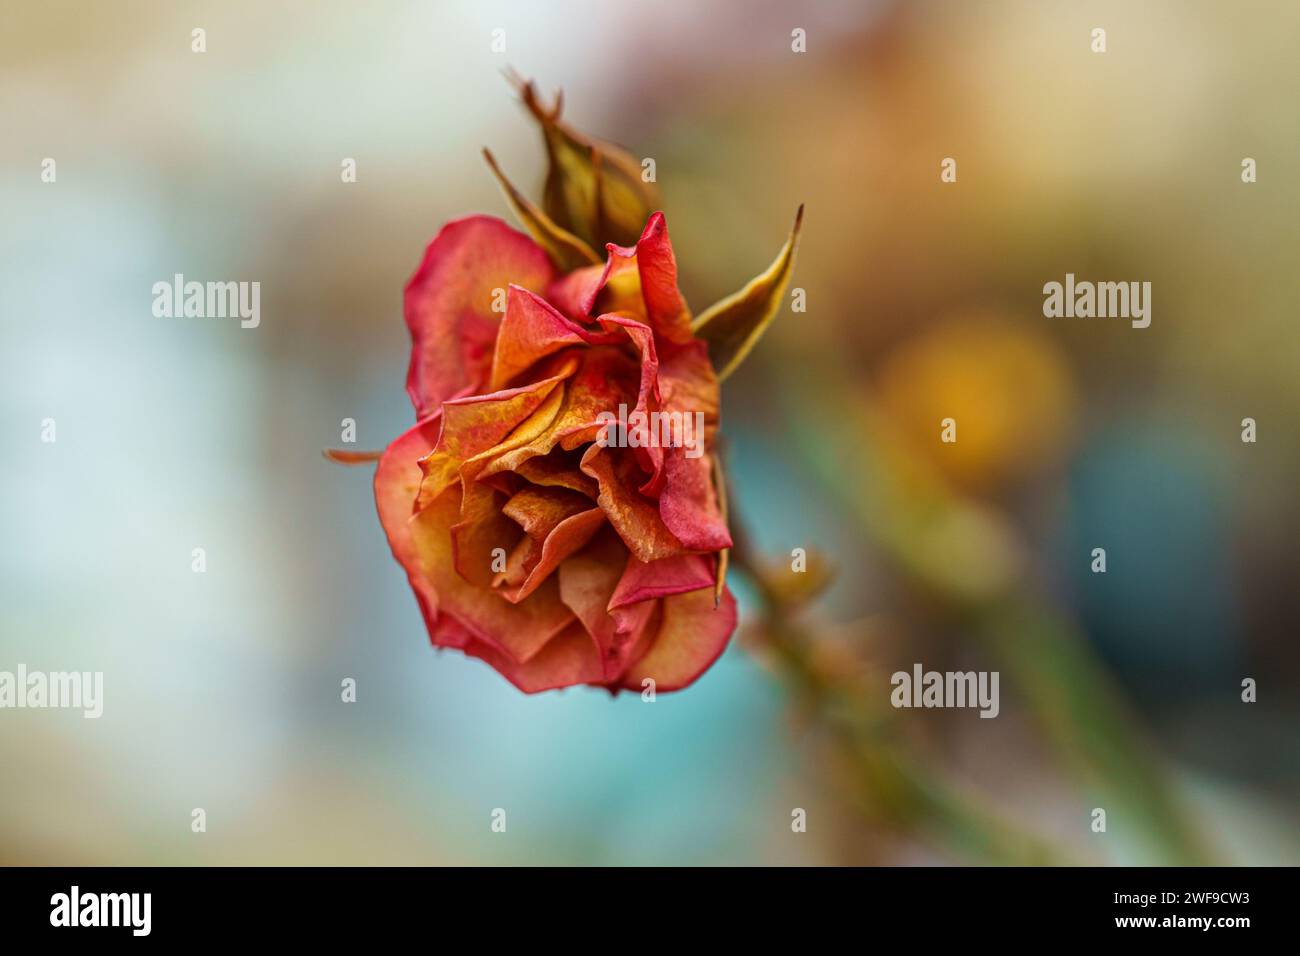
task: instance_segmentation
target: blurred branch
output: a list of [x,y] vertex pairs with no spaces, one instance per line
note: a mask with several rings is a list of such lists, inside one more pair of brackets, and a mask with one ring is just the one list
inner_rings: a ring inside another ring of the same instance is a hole
[[917,835],[934,845],[977,861],[1014,865],[1045,865],[1072,862],[1043,839],[1014,827],[975,796],[944,780],[911,753],[890,712],[879,706],[854,675],[819,663],[812,634],[798,622],[797,606],[766,571],[748,543],[743,526],[736,519],[732,508],[733,565],[751,581],[763,603],[758,638],[799,703],[816,713],[852,766],[856,785],[851,801],[868,816]]
[[785,397],[798,422],[843,422],[854,440],[839,443],[800,427],[792,430],[806,458],[825,485],[913,585],[931,594],[944,610],[967,623],[973,633],[997,653],[1016,682],[1043,732],[1114,816],[1128,820],[1135,831],[1150,833],[1161,855],[1172,864],[1205,864],[1212,856],[1171,784],[1162,760],[1142,733],[1078,630],[1032,591],[1025,578],[1024,546],[1011,525],[998,514],[952,492],[893,440],[889,425],[852,383],[849,375],[822,368],[815,388],[787,381]]
[[1044,730],[1079,775],[1104,801],[1117,800],[1162,847],[1170,863],[1181,865],[1204,865],[1213,862],[1213,856],[1179,797],[1162,759],[1108,676],[1089,651],[1081,635],[1045,603],[1031,595],[1010,595],[983,610],[974,622],[976,633],[1000,655]]

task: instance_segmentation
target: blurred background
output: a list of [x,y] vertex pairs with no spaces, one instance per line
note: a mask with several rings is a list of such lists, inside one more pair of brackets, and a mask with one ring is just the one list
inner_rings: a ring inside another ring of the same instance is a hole
[[[1013,3],[779,2],[83,3],[55,0],[0,12],[0,413],[7,442],[0,482],[0,669],[103,670],[104,717],[57,711],[0,711],[0,862],[8,864],[723,864],[975,863],[1025,860],[1008,820],[1070,862],[1300,863],[1300,708],[1297,339],[1300,167],[1298,8],[1289,2]],[[410,424],[401,289],[442,222],[475,211],[510,217],[478,150],[488,144],[515,183],[537,196],[545,163],[539,135],[501,74],[508,66],[565,95],[567,120],[655,161],[687,299],[697,312],[762,270],[778,251],[798,203],[808,204],[794,284],[806,290],[807,313],[785,313],[724,390],[723,418],[738,518],[778,579],[798,546],[835,569],[826,591],[791,602],[779,625],[740,574],[743,632],[703,680],[652,705],[583,688],[526,698],[481,662],[434,651],[374,514],[370,468],[340,469],[320,457],[353,417],[359,448],[381,448]],[[1001,716],[888,709],[889,673],[913,665],[1001,671]],[[179,272],[191,279],[261,281],[261,324],[153,317],[151,284]],[[1152,281],[1152,322],[1043,318],[1042,285],[1069,272],[1082,279]],[[768,641],[789,630],[837,694],[802,686]],[[938,442],[943,417],[959,421],[957,445]],[[1107,548],[1107,574],[1090,573],[1092,548]],[[942,158],[957,159],[957,182],[939,182]],[[1258,443],[1241,443],[1242,418],[1258,421]],[[495,807],[508,810],[507,834],[488,829]],[[1242,158],[1258,161],[1258,183],[1241,182]],[[344,677],[357,680],[357,703],[339,701]],[[1108,809],[1107,833],[1091,832],[1094,807]],[[1107,29],[1107,52],[1090,51],[1092,28]],[[791,832],[792,808],[807,810],[807,833]],[[356,159],[357,183],[340,182],[342,159]],[[1258,702],[1241,702],[1243,678],[1258,681]],[[193,28],[206,29],[207,53],[190,52]],[[191,572],[193,548],[206,549],[207,573]],[[195,807],[207,811],[207,833],[190,832]],[[806,30],[807,53],[791,52],[792,29]],[[57,160],[57,182],[40,181],[44,158]]]

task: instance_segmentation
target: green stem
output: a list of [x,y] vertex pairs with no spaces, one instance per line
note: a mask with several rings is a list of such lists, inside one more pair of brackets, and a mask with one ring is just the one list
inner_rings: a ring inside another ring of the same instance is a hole
[[1044,865],[1068,863],[1068,859],[1044,840],[1012,826],[975,796],[947,782],[914,757],[881,708],[873,706],[860,687],[838,680],[817,667],[810,653],[811,635],[805,631],[767,583],[754,562],[733,519],[736,564],[754,584],[765,605],[762,626],[763,645],[779,665],[779,672],[797,698],[813,707],[853,765],[855,783],[853,802],[865,813],[888,824],[913,832],[932,844],[973,860],[1012,865]]
[[[1030,589],[1016,562],[1026,549],[1010,524],[995,514],[950,492],[899,452],[891,440],[887,423],[847,383],[825,373],[821,380],[822,395],[807,390],[788,396],[798,421],[832,421],[849,416],[854,442],[813,441],[802,428],[793,432],[824,484],[913,585],[933,596],[939,606],[959,619],[998,654],[1024,696],[1039,726],[1111,814],[1127,821],[1132,832],[1148,834],[1167,862],[1184,865],[1209,863],[1213,858],[1168,776],[1163,762],[1143,735],[1079,632]],[[845,409],[844,396],[855,396],[855,407]]]

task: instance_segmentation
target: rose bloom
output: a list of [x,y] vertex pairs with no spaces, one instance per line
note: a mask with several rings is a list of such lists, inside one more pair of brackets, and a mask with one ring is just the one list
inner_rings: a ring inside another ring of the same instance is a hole
[[[495,218],[476,215],[448,223],[433,241],[405,291],[405,316],[413,342],[407,385],[418,423],[384,450],[374,479],[378,511],[394,555],[406,570],[434,644],[483,659],[525,693],[587,683],[608,688],[675,690],[691,684],[719,657],[736,625],[736,604],[728,590],[715,591],[720,553],[732,543],[713,483],[713,444],[719,421],[719,385],[704,342],[694,337],[663,215],[654,213],[634,247],[607,245],[608,261],[560,275],[535,241]],[[622,404],[632,411],[704,414],[703,455],[678,447],[604,448],[597,416]]]

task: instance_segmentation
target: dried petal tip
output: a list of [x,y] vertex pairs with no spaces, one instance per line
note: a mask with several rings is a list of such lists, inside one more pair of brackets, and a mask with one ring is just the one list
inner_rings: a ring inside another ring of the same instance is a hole
[[752,349],[779,311],[785,289],[792,274],[804,210],[802,203],[798,209],[789,237],[778,255],[768,269],[753,279],[740,290],[714,304],[696,319],[693,328],[695,335],[708,343],[710,359],[715,367],[720,381],[730,375]]
[[323,449],[322,454],[324,458],[337,464],[352,466],[378,461],[383,454],[383,450],[371,451],[352,451],[337,449]]
[[[721,452],[717,452],[712,457],[713,472],[712,476],[718,503],[718,509],[724,525],[728,523],[728,492]],[[715,574],[714,603],[715,609],[720,605],[730,561],[730,548],[718,552],[715,559]]]

